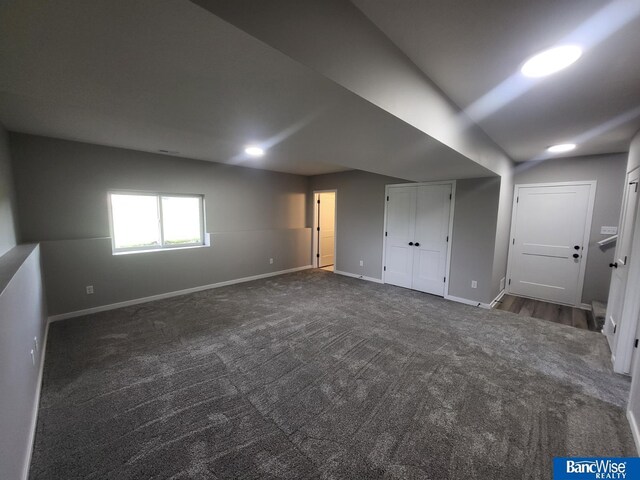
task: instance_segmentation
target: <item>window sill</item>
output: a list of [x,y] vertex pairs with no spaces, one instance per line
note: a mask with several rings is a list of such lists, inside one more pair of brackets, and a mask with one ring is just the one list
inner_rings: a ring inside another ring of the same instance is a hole
[[179,247],[169,247],[152,249],[136,250],[126,251],[112,252],[112,255],[116,256],[125,255],[137,254],[144,253],[165,252],[186,250],[193,249],[207,248],[211,246],[208,243],[203,245],[194,245]]
[[183,250],[194,249],[207,248],[211,246],[211,242],[210,233],[204,233],[204,239],[205,243],[200,245],[191,245],[178,247],[172,247],[156,248],[135,250],[123,251],[112,251],[112,255],[115,256],[135,254],[143,253],[162,252],[174,251]]

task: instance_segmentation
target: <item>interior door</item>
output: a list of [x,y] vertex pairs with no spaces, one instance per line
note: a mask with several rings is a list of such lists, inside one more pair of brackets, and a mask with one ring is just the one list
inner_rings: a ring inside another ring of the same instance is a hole
[[388,192],[386,230],[385,267],[385,282],[395,285],[408,288],[412,288],[412,275],[415,249],[414,242],[416,206],[416,186],[402,187],[389,187]]
[[319,193],[319,201],[318,205],[319,225],[318,239],[319,251],[319,263],[318,267],[323,267],[335,264],[335,209],[336,205],[335,198],[335,192]]
[[591,184],[576,184],[574,185],[518,186],[512,226],[512,250],[510,255],[508,292],[512,294],[572,305],[580,303],[580,294],[578,290],[583,272],[582,265],[588,233],[591,188],[596,188]]
[[[631,350],[631,354],[628,363],[623,366],[622,373],[628,373],[633,376],[636,372],[634,367],[637,365],[636,357],[638,354],[638,348],[633,348],[632,346]],[[634,342],[636,338],[640,338],[640,318],[636,317],[635,320],[636,323],[635,328],[636,326],[635,336],[632,338]]]
[[447,253],[452,185],[431,185],[418,187],[416,194],[416,218],[414,238],[413,271],[412,285],[413,289],[437,295],[444,296]]
[[614,258],[607,309],[605,325],[603,331],[607,338],[615,359],[620,336],[621,320],[624,302],[624,295],[628,274],[628,267],[630,260],[632,242],[638,202],[638,193],[639,169],[628,174],[618,235],[618,239]]

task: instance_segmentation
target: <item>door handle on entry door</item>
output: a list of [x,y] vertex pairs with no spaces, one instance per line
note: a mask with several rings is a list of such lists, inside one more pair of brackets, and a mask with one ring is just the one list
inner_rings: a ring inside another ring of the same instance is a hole
[[574,248],[576,250],[580,250],[580,246],[579,245],[575,245]]
[[576,259],[577,259],[581,256],[579,254],[575,253],[574,255],[573,253],[573,258]]
[[617,262],[613,262],[615,263],[611,263],[610,262],[609,267],[614,268],[618,268],[618,266]]
[[413,242],[409,242],[408,244],[409,246],[413,246],[415,244]]
[[415,244],[416,247],[420,246],[420,244],[421,243],[417,242]]

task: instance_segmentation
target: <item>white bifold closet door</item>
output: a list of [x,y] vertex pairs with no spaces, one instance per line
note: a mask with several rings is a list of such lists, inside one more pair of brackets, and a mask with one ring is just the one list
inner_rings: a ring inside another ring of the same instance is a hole
[[438,295],[444,296],[452,188],[451,184],[389,187],[388,191],[387,220],[386,225],[385,282],[396,285]]

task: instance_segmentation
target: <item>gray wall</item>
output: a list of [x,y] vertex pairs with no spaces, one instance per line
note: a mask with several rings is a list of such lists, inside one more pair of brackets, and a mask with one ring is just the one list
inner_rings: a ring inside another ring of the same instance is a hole
[[[382,270],[385,185],[406,182],[400,179],[358,171],[345,172],[311,177],[310,190],[337,189],[337,201],[336,270],[381,279]],[[501,180],[497,177],[462,180],[457,181],[456,193],[449,295],[485,303],[494,299],[492,288],[493,258],[495,247],[496,224]],[[471,280],[478,280],[478,289],[471,289]],[[309,212],[313,207],[310,194]],[[364,267],[359,266],[359,260],[364,260]]]
[[[42,242],[43,265],[49,311],[53,315],[256,275],[304,266],[310,263],[310,228],[306,227],[308,179],[304,177],[75,142],[12,133],[10,137],[20,219],[21,241]],[[130,189],[179,193],[199,193],[205,195],[207,231],[212,233],[212,247],[114,256],[111,252],[107,202],[108,189]],[[96,293],[86,296],[85,285],[93,285]]]
[[494,258],[492,278],[492,290],[491,294],[492,298],[496,298],[501,291],[500,285],[501,279],[506,279],[510,231],[514,188],[513,177],[513,171],[510,169],[503,173],[501,177],[495,241]]
[[[456,187],[455,205],[451,257],[449,292],[450,295],[482,303],[490,303],[496,296],[492,283],[494,251],[496,246],[496,229],[500,188],[500,177],[458,180]],[[477,281],[477,289],[471,288],[471,280]]]
[[8,135],[6,131],[0,123],[0,257],[16,245],[16,226],[15,203],[10,157]]
[[618,226],[627,162],[627,154],[611,154],[583,157],[555,159],[539,162],[528,162],[517,167],[514,180],[515,184],[596,180],[597,184],[595,201],[582,301],[589,304],[592,300],[606,301],[608,295],[611,272],[608,265],[614,259],[615,243],[606,248],[601,248],[595,243],[609,236],[600,234],[600,226]]
[[[382,266],[385,190],[387,184],[405,183],[405,180],[355,170],[346,172],[310,177],[310,194],[315,190],[337,189],[336,203],[337,221],[336,244],[336,260],[335,269],[341,271],[378,279],[381,278]],[[309,218],[312,223],[313,195],[309,195]],[[364,267],[359,266],[360,259],[364,261]]]
[[[14,248],[0,259],[0,406],[0,479],[15,480],[26,478],[25,473],[27,469],[32,445],[31,441],[37,412],[37,392],[39,388],[39,374],[47,315],[44,300],[41,277],[39,248],[34,245],[25,245]],[[32,362],[30,351],[34,348],[34,337],[37,338],[38,347],[35,351],[35,366]]]

